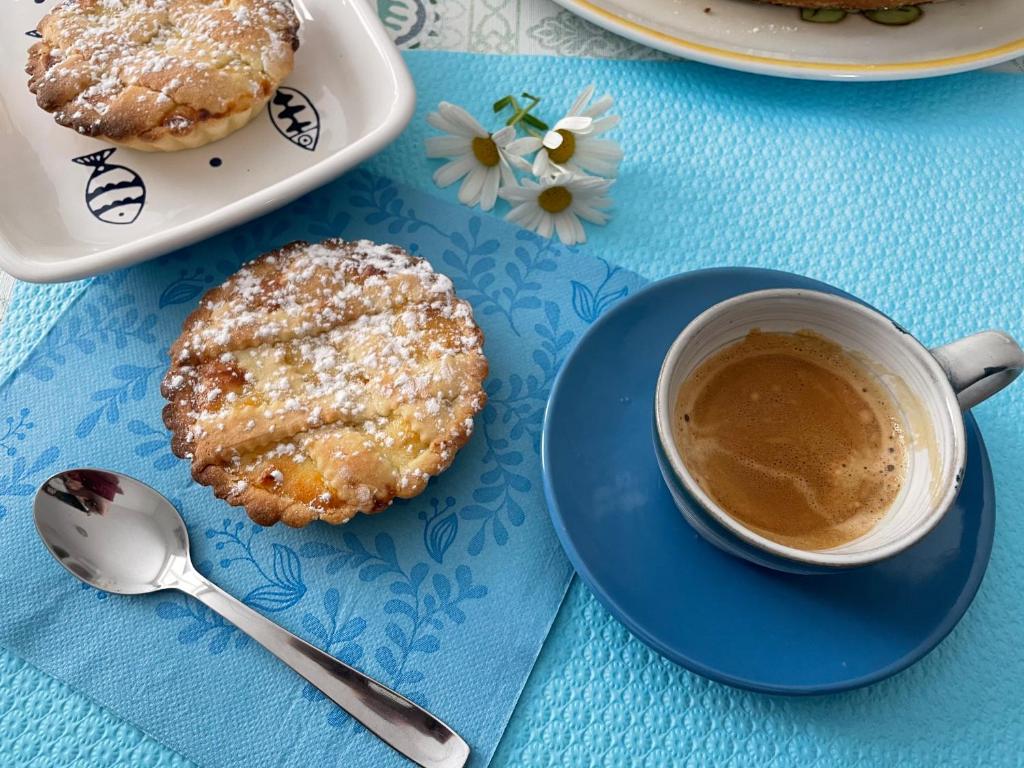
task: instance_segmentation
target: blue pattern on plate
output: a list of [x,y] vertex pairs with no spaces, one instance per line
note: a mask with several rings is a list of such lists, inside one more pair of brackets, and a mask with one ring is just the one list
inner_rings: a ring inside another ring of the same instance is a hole
[[[32,528],[29,509],[35,486],[59,465],[106,465],[133,473],[170,496],[187,518],[197,567],[254,608],[371,673],[451,722],[473,746],[477,765],[489,760],[563,595],[571,573],[545,516],[539,470],[539,442],[545,403],[557,371],[587,323],[639,285],[641,279],[490,218],[481,218],[359,172],[250,225],[151,263],[96,280],[8,382],[0,396],[10,418],[0,440],[9,462],[0,476],[0,556],[20,567],[0,575],[0,589],[19,596],[0,605],[0,642],[99,700],[193,760],[214,765],[246,764],[253,755],[281,755],[280,764],[324,765],[347,759],[396,766],[400,760],[219,617],[179,595],[97,601],[95,590],[79,588],[49,561]],[[201,291],[221,280],[244,260],[295,238],[316,239],[330,235],[390,240],[431,259],[473,304],[487,339],[490,400],[459,460],[419,498],[337,529],[317,525],[302,531],[260,528],[192,482],[186,464],[172,458],[160,419],[159,381],[166,367],[166,350]],[[188,708],[167,708],[167,697],[190,698]],[[281,754],[281,746],[299,738],[304,748]],[[128,685],[127,670],[152,684]],[[348,729],[341,740],[331,727]]]

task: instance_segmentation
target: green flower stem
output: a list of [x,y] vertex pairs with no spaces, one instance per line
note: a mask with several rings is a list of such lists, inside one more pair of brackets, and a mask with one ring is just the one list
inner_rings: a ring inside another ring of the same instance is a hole
[[506,126],[513,126],[520,124],[529,135],[539,136],[543,132],[548,130],[548,125],[537,117],[531,114],[532,110],[540,103],[541,99],[524,91],[520,96],[528,101],[524,107],[514,95],[506,95],[493,104],[493,112],[498,113],[511,106],[514,114],[505,122]]

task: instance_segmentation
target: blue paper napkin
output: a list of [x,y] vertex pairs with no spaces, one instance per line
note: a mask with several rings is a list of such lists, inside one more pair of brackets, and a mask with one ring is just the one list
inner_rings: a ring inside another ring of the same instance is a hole
[[[421,703],[458,730],[473,748],[473,765],[487,765],[563,597],[571,572],[552,531],[542,499],[538,449],[546,395],[559,365],[597,310],[580,299],[609,276],[609,267],[491,218],[485,218],[359,172],[243,229],[145,265],[95,280],[0,392],[7,427],[0,446],[8,454],[0,489],[0,643],[114,710],[186,757],[206,765],[401,765],[403,761],[272,657],[200,604],[175,593],[120,599],[83,587],[49,558],[33,531],[30,506],[35,486],[58,468],[87,465],[115,468],[135,475],[172,498],[188,522],[195,560],[209,577],[277,622]],[[327,236],[393,241],[430,259],[472,303],[484,333],[491,371],[486,387],[490,398],[475,435],[451,468],[418,498],[338,528],[317,524],[301,531],[261,528],[190,480],[187,464],[171,455],[157,387],[166,367],[166,351],[200,294],[256,255],[288,241]],[[616,297],[637,287],[639,277],[614,269]]]

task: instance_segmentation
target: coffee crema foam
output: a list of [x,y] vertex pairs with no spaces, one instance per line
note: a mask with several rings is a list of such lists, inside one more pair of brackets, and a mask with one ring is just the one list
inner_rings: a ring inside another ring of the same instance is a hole
[[682,384],[675,407],[672,432],[688,471],[709,496],[739,523],[774,541],[807,551],[834,548],[864,535],[882,518],[898,495],[907,470],[906,428],[899,412],[874,374],[837,344],[811,332],[783,333],[752,331],[744,338],[710,355]]

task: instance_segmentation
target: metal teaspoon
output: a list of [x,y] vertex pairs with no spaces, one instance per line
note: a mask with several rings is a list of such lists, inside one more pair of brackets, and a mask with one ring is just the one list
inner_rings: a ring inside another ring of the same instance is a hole
[[156,490],[126,475],[106,470],[83,468],[61,472],[42,483],[34,499],[34,520],[40,537],[58,562],[81,580],[98,589],[119,594],[143,594],[173,588],[192,596],[251,636],[396,751],[425,768],[463,768],[470,751],[467,743],[445,724],[409,700],[278,626],[207,580],[191,564],[187,530],[176,508]]

